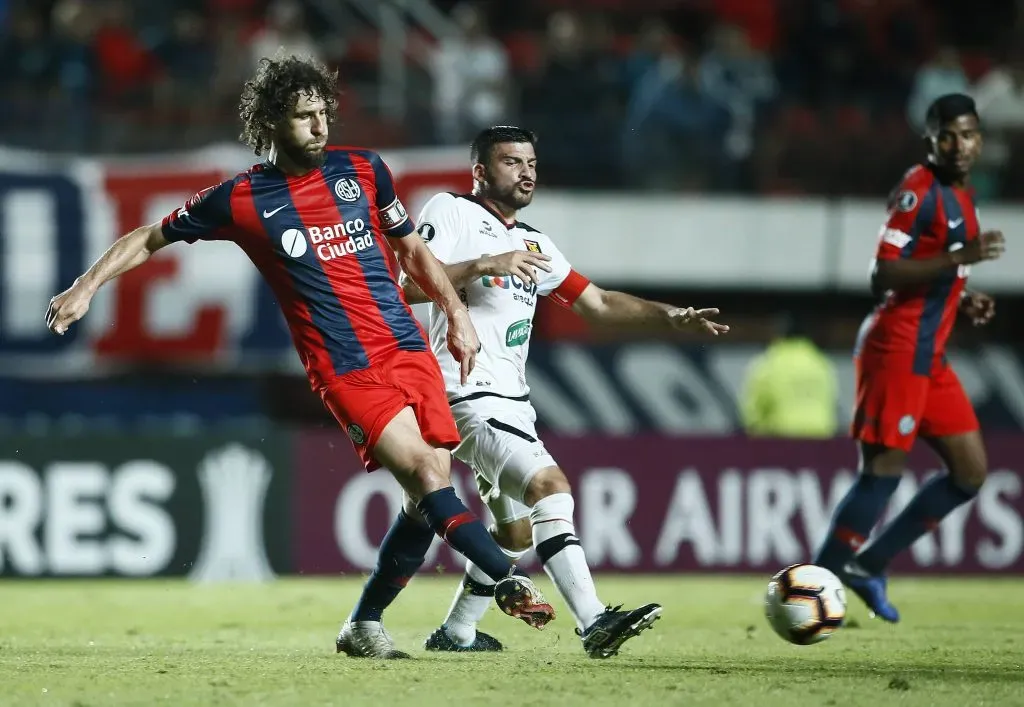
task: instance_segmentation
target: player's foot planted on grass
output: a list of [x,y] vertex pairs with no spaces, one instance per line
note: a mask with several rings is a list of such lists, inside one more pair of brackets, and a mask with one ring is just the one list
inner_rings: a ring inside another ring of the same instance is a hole
[[630,611],[622,611],[620,606],[607,608],[592,625],[582,632],[577,629],[577,634],[581,637],[584,649],[591,658],[608,658],[617,654],[620,647],[629,639],[636,636],[653,625],[661,617],[662,609],[660,605],[652,603]]
[[395,649],[393,639],[380,622],[374,621],[346,621],[341,630],[336,640],[336,652],[345,654],[350,657],[361,657],[383,659],[406,659],[411,657],[408,653]]
[[500,641],[486,633],[477,630],[472,641],[467,643],[457,642],[454,637],[450,635],[446,627],[442,626],[435,630],[426,640],[424,646],[427,651],[456,652],[499,652],[503,650],[503,646]]
[[887,578],[882,574],[872,575],[855,562],[849,562],[844,567],[840,576],[843,581],[868,607],[875,616],[892,623],[897,623],[900,618],[898,610],[890,602],[887,595]]

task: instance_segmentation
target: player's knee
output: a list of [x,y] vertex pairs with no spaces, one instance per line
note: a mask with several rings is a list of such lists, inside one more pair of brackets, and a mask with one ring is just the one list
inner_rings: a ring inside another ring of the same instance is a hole
[[420,497],[415,499],[418,502],[425,495],[450,485],[449,473],[443,467],[433,448],[425,447],[424,451],[415,453],[411,458],[409,470],[415,484],[415,489]]
[[524,500],[526,504],[531,507],[543,498],[560,493],[571,493],[571,486],[568,480],[560,468],[556,466],[551,466],[540,471],[531,479],[526,491]]
[[427,522],[423,517],[418,507],[417,502],[406,490],[403,494],[403,509],[407,516],[414,520],[428,526]]
[[969,489],[976,490],[981,488],[987,477],[987,468],[984,466],[972,465],[966,465],[956,469],[950,469],[950,473],[957,485]]
[[977,490],[983,485],[987,476],[988,462],[985,447],[980,434],[974,433],[947,439],[940,439],[933,445],[945,462],[950,476],[957,485],[965,489]]
[[500,524],[492,528],[491,532],[498,544],[507,550],[518,552],[528,550],[532,545],[532,529],[529,518],[523,518],[510,523]]

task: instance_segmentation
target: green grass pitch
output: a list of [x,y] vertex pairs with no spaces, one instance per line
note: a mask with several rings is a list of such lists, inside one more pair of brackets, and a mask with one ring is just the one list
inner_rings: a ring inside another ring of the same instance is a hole
[[93,707],[113,705],[329,705],[349,706],[434,705],[758,705],[1024,705],[1024,580],[985,578],[967,580],[894,578],[891,592],[905,619],[896,628],[872,619],[854,597],[847,626],[823,644],[797,648],[777,639],[763,619],[761,600],[768,577],[597,577],[602,599],[628,606],[655,600],[665,605],[664,618],[608,661],[589,660],[583,655],[570,615],[545,578],[540,583],[560,613],[556,621],[541,633],[491,608],[481,627],[506,642],[506,653],[482,655],[426,654],[421,642],[445,615],[457,578],[432,576],[416,578],[388,614],[386,624],[401,647],[414,653],[416,660],[383,662],[335,656],[332,639],[358,594],[360,579],[291,578],[264,585],[195,586],[182,581],[5,581],[0,584],[0,704]]

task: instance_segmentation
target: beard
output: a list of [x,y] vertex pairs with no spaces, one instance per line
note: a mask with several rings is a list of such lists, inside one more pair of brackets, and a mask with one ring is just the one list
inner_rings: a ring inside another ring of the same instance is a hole
[[317,169],[323,165],[326,159],[326,153],[325,146],[319,146],[314,140],[301,145],[283,136],[279,136],[274,142],[279,151],[285,155],[289,161],[301,168],[309,170]]
[[484,182],[481,194],[485,197],[512,210],[519,210],[529,206],[532,201],[534,193],[532,190],[528,192],[524,192],[520,190],[518,184],[514,184],[509,186],[499,186],[491,181]]

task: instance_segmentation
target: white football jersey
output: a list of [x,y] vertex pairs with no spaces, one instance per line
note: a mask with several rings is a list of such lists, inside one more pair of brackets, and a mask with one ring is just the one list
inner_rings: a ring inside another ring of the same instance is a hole
[[482,345],[467,385],[461,385],[460,367],[447,348],[447,318],[436,305],[430,303],[428,328],[431,348],[440,363],[449,400],[453,402],[488,394],[512,398],[525,397],[529,391],[526,381],[525,368],[538,296],[556,294],[564,305],[575,299],[585,280],[577,274],[573,279],[576,291],[572,293],[556,293],[572,272],[571,266],[548,236],[521,222],[506,223],[503,218],[474,196],[439,193],[428,202],[420,215],[418,232],[439,261],[447,265],[517,250],[536,251],[550,256],[551,273],[537,269],[541,284],[525,283],[515,276],[484,276],[459,289],[459,296],[467,306]]

